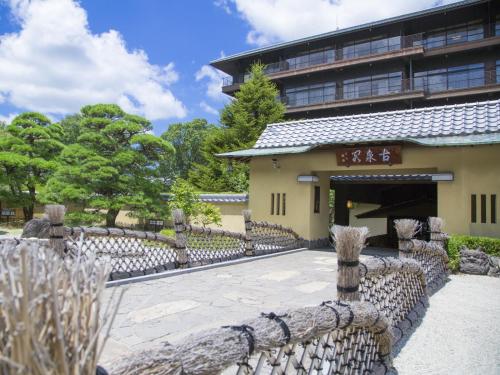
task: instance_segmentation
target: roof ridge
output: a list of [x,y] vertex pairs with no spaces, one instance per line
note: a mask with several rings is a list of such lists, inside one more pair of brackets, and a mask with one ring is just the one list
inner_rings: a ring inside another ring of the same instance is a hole
[[389,114],[408,113],[413,113],[431,111],[438,109],[449,108],[455,108],[462,107],[475,106],[495,103],[496,104],[500,102],[500,99],[494,99],[496,100],[491,100],[451,104],[447,104],[439,106],[433,106],[398,110],[367,113],[351,115],[334,116],[326,117],[322,117],[309,119],[299,120],[294,120],[276,123],[269,123],[266,127],[286,125],[302,124],[320,121],[332,120],[348,118],[350,119],[357,118],[367,117],[384,116]]

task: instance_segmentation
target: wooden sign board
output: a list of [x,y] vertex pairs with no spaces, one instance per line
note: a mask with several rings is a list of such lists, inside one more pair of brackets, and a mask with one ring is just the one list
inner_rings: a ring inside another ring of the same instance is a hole
[[402,163],[401,150],[401,145],[394,145],[392,146],[368,146],[349,148],[342,148],[336,150],[337,165],[341,166],[364,165],[387,165],[400,164]]

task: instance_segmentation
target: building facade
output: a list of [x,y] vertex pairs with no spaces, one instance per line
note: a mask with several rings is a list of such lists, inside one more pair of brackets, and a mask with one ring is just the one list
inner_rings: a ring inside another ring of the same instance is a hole
[[222,88],[224,94],[233,95],[248,77],[249,66],[258,61],[265,64],[268,77],[275,82],[280,92],[280,98],[286,105],[286,116],[291,119],[320,117],[414,108],[494,99],[499,97],[500,89],[500,2],[492,0],[473,0],[460,2],[398,17],[245,52],[213,61],[211,65],[229,75]]
[[253,148],[223,154],[220,156],[250,163],[249,207],[255,220],[263,220],[291,227],[315,246],[327,243],[331,216],[336,224],[345,225],[368,226],[372,236],[372,245],[393,246],[396,239],[392,220],[400,218],[415,218],[423,221],[430,216],[441,216],[446,222],[446,231],[450,233],[500,237],[499,199],[500,193],[500,100],[366,114],[293,121],[268,125]]

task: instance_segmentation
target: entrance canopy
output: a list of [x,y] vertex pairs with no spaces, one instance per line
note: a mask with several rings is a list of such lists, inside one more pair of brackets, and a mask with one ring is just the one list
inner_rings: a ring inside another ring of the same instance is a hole
[[331,176],[330,178],[333,183],[343,183],[364,182],[368,183],[404,181],[415,182],[426,182],[449,181],[453,181],[454,177],[452,172],[446,172],[448,173],[408,174],[375,174],[353,175],[339,175]]

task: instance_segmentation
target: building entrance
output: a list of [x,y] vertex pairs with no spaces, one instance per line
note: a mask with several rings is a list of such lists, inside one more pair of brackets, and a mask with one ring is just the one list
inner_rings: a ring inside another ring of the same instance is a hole
[[[330,176],[330,187],[334,193],[333,222],[338,225],[367,226],[371,232],[368,241],[369,246],[392,247],[397,247],[397,236],[394,229],[393,220],[400,218],[413,218],[425,223],[429,216],[437,216],[437,183],[428,175],[371,175],[345,176]],[[420,235],[425,238],[428,232],[424,229]]]

